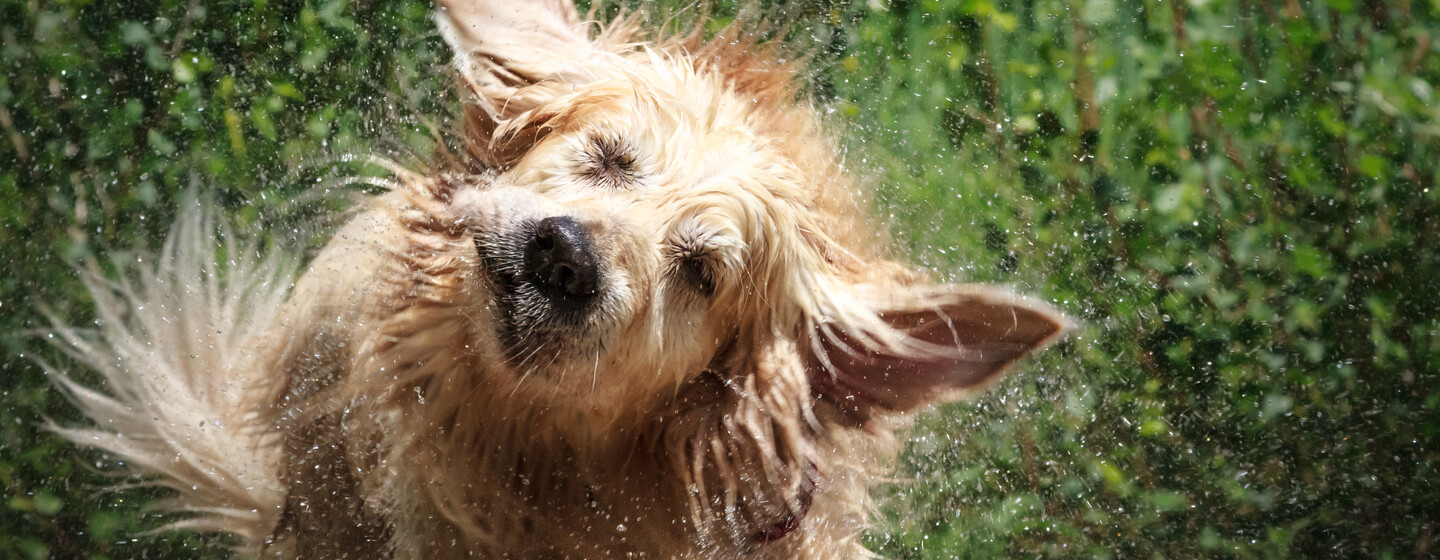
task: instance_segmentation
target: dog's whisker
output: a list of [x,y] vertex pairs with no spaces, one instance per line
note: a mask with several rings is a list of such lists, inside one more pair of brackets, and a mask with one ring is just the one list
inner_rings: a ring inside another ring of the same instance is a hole
[[517,380],[514,387],[511,392],[509,396],[513,398],[533,370],[526,370]]
[[528,369],[529,360],[536,356],[541,351],[545,349],[545,346],[537,344],[527,353],[521,357],[515,362],[514,366],[516,370],[526,370],[527,375],[529,371]]
[[[547,369],[555,363],[559,358],[559,354],[552,354],[549,361],[544,366],[534,365],[524,369],[524,373],[520,377],[516,384],[516,386],[511,394],[512,398],[530,375],[540,370]],[[526,358],[528,359],[538,355],[539,351],[544,347],[539,346]]]
[[592,381],[590,391],[592,395],[595,393],[598,383],[598,376],[599,378],[598,368],[602,349],[597,349],[592,370]]

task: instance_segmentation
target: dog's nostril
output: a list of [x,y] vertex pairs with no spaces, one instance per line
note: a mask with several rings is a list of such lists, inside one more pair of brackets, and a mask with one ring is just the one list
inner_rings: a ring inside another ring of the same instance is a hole
[[566,294],[575,297],[583,297],[593,295],[595,291],[593,275],[587,275],[580,272],[570,265],[557,265],[551,276],[552,285],[563,287]]
[[533,238],[526,246],[524,258],[526,271],[532,284],[544,295],[559,303],[575,304],[594,295],[598,284],[598,271],[588,238],[582,226],[569,217],[551,217],[540,221],[537,225]]
[[542,251],[551,251],[554,247],[554,240],[552,232],[545,232],[537,232],[535,240],[538,248]]

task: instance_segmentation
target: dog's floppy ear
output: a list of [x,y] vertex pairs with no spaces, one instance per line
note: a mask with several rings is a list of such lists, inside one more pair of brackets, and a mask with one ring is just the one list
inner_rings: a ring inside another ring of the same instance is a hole
[[[611,54],[592,41],[571,0],[440,0],[436,20],[441,33],[455,54],[455,65],[465,86],[473,95],[466,105],[466,131],[472,152],[486,164],[494,166],[508,165],[541,135],[550,115],[536,114],[556,98],[597,79],[596,71]],[[519,139],[528,141],[520,146],[506,146],[508,142]]]
[[877,412],[905,412],[936,401],[951,400],[978,391],[997,379],[1005,368],[1028,353],[1050,344],[1071,327],[1068,319],[1050,307],[997,288],[973,285],[947,285],[918,287],[858,286],[854,293],[855,302],[872,313],[862,325],[819,324],[809,368],[812,387],[818,397],[833,403],[853,421],[862,424]]

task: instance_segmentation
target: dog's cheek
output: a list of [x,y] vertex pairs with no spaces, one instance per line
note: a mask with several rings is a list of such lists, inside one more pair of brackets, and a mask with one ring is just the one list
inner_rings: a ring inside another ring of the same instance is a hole
[[480,269],[476,259],[465,276],[464,299],[458,304],[463,307],[462,312],[470,319],[468,323],[469,328],[465,336],[467,354],[488,358],[474,362],[478,364],[491,363],[489,358],[499,359],[504,353],[500,338],[501,326],[504,318],[500,316],[500,310],[495,301],[496,294]]

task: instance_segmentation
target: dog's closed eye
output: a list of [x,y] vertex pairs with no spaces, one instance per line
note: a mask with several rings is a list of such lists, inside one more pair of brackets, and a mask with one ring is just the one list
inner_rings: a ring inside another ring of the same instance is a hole
[[667,265],[667,276],[707,297],[715,293],[717,258],[713,247],[706,245],[702,240],[691,239],[684,241],[674,241],[666,245],[665,258]]
[[715,212],[702,211],[684,217],[672,226],[660,249],[664,264],[664,274],[668,281],[707,299],[736,281],[736,276],[742,272],[748,251],[746,244],[731,222]]
[[582,152],[577,172],[582,178],[593,185],[615,189],[623,189],[633,187],[642,177],[635,147],[625,139],[612,134],[598,133],[590,136],[583,141]]

